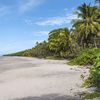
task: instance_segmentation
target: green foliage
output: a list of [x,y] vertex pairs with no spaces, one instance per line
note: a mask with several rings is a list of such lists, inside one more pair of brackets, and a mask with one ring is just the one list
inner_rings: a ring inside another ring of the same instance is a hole
[[61,29],[56,29],[50,32],[49,35],[48,41],[49,47],[51,51],[52,52],[53,52],[55,56],[61,57],[65,57],[65,52],[69,51],[70,47],[70,33],[68,29],[66,28],[59,28]]
[[33,50],[30,49],[26,50],[19,52],[6,55],[4,56],[20,56],[31,57],[32,55],[32,51]]
[[47,56],[51,56],[52,55],[52,51],[51,53],[48,46],[48,43],[45,41],[41,43],[39,43],[34,47],[32,51],[32,55],[33,57],[46,58]]
[[11,54],[7,55],[10,56],[19,56],[32,57],[44,58],[51,55],[52,54],[49,49],[48,45],[49,44],[45,41],[41,43],[37,43],[35,47],[34,48],[23,51]]
[[74,65],[93,65],[94,64],[96,59],[98,56],[99,54],[100,56],[100,49],[96,49],[95,48],[91,49],[86,49],[82,51],[78,54],[77,54],[75,58],[68,62],[70,63],[67,64]]
[[88,5],[84,3],[85,4],[83,4],[80,6],[78,8],[76,12],[77,16],[78,14],[79,19],[73,21],[74,25],[73,23],[74,33],[76,35],[78,43],[84,47],[89,47],[90,44],[93,45],[93,38],[97,36],[99,33],[98,33],[100,30],[100,19],[96,17],[98,17],[98,12],[97,7],[89,5]]
[[[93,64],[90,68],[90,72],[89,76],[82,85],[82,87],[91,86],[93,86],[97,87],[97,88],[100,92],[100,49],[95,49],[95,53],[93,54],[96,54],[92,57],[93,61]],[[92,60],[91,59],[91,61],[92,61]]]
[[99,98],[98,100],[100,99],[100,93],[98,92],[95,92],[91,93],[85,93],[81,94],[81,98],[82,97],[86,99],[90,99]]
[[90,69],[90,74],[88,79],[91,81],[91,85],[98,87],[100,90],[100,54],[96,60],[95,59],[95,63]]

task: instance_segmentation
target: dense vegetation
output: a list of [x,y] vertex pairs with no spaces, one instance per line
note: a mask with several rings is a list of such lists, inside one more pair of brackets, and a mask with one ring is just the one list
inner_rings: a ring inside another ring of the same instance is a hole
[[96,60],[100,55],[100,49],[93,48],[91,49],[85,49],[78,53],[75,58],[69,61],[69,64],[72,65],[93,65],[96,61]]
[[[96,57],[96,59],[94,64],[90,69],[90,74],[89,79],[91,83],[91,85],[98,87],[98,89],[100,89],[100,54],[97,59]],[[100,90],[99,90],[99,91],[100,91]]]
[[[100,7],[98,6],[92,6],[84,3],[78,7],[76,12],[74,13],[78,15],[78,19],[72,21],[73,23],[73,25],[71,29],[70,30],[67,28],[61,28],[53,30],[49,33],[49,35],[48,40],[41,43],[36,43],[36,46],[31,49],[16,53],[12,54],[9,55],[12,56],[24,56],[33,57],[46,58],[53,57],[69,59],[72,60],[68,63],[70,64],[77,65],[90,65],[93,67],[90,67],[90,74],[88,79],[91,85],[98,87],[100,91],[100,51],[99,47],[98,49],[96,48],[100,46]],[[100,0],[94,0],[98,3],[100,3]]]

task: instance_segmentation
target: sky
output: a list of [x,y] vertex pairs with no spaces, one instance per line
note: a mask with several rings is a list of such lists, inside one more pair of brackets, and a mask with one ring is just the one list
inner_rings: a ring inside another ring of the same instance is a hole
[[68,27],[70,30],[72,23],[71,25],[71,20],[74,19],[76,19],[78,17],[74,14],[73,14],[78,6],[85,2],[86,3],[93,3],[94,0],[0,0],[0,55],[11,53],[23,50],[28,49],[33,47],[37,41],[40,42],[44,41],[42,40],[47,40],[48,36],[48,34],[51,30],[62,27]]

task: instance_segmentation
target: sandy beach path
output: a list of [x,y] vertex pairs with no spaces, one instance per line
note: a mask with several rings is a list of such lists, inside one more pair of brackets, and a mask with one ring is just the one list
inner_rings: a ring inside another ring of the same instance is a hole
[[84,70],[80,68],[71,69],[71,66],[67,65],[65,60],[47,60],[34,58],[16,57],[0,57],[0,100],[83,100],[76,95],[79,92],[83,91],[83,89],[79,87],[82,81],[80,77],[81,74],[84,73],[85,69]]

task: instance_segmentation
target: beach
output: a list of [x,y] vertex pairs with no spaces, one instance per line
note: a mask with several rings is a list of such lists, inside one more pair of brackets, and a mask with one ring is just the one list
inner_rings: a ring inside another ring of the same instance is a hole
[[78,93],[79,93],[86,90],[85,88],[81,88],[80,85],[82,84],[82,80],[80,76],[83,73],[87,71],[86,69],[82,69],[77,67],[77,66],[72,67],[66,64],[67,61],[65,60],[48,60],[35,58],[17,57],[0,57],[0,100],[83,100],[83,99],[79,97]]

